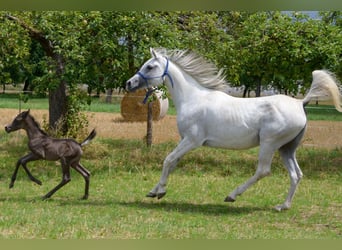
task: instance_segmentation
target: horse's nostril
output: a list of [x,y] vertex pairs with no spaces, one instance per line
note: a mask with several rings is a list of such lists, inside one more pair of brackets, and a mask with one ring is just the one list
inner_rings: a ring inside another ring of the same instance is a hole
[[126,90],[129,90],[131,87],[131,81],[127,81],[126,84]]

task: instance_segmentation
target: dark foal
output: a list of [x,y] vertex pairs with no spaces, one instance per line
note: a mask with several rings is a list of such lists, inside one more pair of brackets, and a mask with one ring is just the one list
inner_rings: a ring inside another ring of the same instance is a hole
[[54,188],[45,195],[43,199],[49,198],[57,191],[71,180],[70,175],[70,167],[74,168],[79,173],[82,175],[85,181],[85,193],[82,199],[87,199],[89,192],[89,184],[90,172],[80,164],[80,160],[82,153],[82,147],[90,142],[96,135],[96,131],[94,129],[83,142],[79,143],[72,139],[57,139],[49,137],[43,130],[41,130],[38,124],[30,114],[29,115],[30,110],[18,114],[11,124],[6,126],[5,130],[9,133],[23,128],[27,133],[29,140],[28,145],[31,152],[18,160],[14,173],[13,173],[9,187],[12,188],[14,185],[19,167],[22,165],[28,176],[32,181],[40,185],[42,184],[41,181],[33,177],[26,165],[29,162],[44,159],[44,160],[55,161],[60,160],[63,174],[62,181]]

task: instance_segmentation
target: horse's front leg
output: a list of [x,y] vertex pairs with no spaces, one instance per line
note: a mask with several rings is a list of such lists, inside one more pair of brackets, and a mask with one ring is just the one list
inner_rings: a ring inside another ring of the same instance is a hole
[[169,175],[174,169],[181,158],[189,151],[197,147],[194,143],[189,140],[185,138],[185,139],[181,140],[181,141],[175,149],[166,157],[164,161],[163,166],[161,177],[159,182],[147,195],[147,197],[152,197],[152,198],[156,197],[159,199],[163,197],[166,193],[166,188],[167,180]]
[[30,180],[40,185],[42,184],[42,182],[34,177],[26,166],[27,163],[31,161],[34,161],[40,159],[40,158],[32,153],[30,153],[26,155],[18,160],[13,174],[11,178],[11,182],[10,183],[9,188],[13,188],[20,165],[22,165]]

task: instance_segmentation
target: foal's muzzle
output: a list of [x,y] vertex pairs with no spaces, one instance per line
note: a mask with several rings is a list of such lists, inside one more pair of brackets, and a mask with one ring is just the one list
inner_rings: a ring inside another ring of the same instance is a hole
[[12,132],[12,127],[10,126],[5,126],[5,131],[8,133]]

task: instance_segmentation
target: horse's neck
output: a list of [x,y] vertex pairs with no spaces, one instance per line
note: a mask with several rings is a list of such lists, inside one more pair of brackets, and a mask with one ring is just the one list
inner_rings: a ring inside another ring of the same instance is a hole
[[31,139],[41,136],[43,136],[44,135],[41,130],[33,120],[31,117],[28,117],[26,120],[26,124],[25,129],[28,136],[30,140]]
[[[181,108],[181,105],[185,104],[189,101],[191,101],[195,98],[198,98],[204,92],[209,91],[202,86],[197,83],[195,79],[186,73],[181,70],[176,66],[172,64],[169,71],[171,76],[171,80],[169,77],[166,77],[166,84],[172,97],[175,106],[177,110]],[[172,78],[172,82],[171,81]]]

